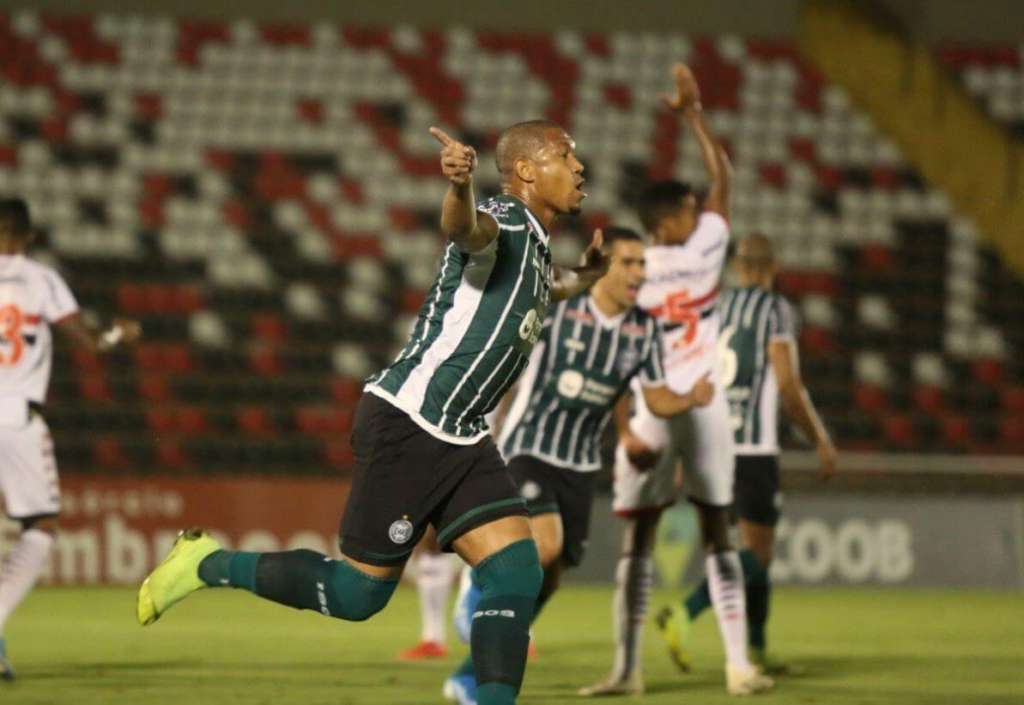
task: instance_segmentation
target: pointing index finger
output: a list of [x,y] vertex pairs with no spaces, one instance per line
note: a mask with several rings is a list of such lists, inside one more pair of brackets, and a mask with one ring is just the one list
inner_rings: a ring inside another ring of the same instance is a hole
[[442,145],[447,147],[456,141],[439,128],[435,126],[431,126],[429,129],[430,134]]

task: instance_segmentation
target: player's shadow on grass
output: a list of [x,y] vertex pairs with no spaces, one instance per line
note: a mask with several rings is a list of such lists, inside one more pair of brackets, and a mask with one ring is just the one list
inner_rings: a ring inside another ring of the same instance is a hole
[[[963,672],[965,665],[963,654],[940,655],[928,654],[914,655],[895,655],[873,656],[868,655],[814,656],[792,660],[792,664],[802,671],[796,677],[814,679],[827,679],[875,673],[905,673],[909,677],[911,671],[923,674]],[[985,665],[1015,670],[1019,667],[1020,659],[1015,654],[1004,656],[985,656]]]
[[203,661],[194,659],[182,660],[143,662],[78,662],[53,664],[48,668],[40,670],[31,670],[31,678],[67,678],[85,675],[89,676],[138,672],[143,673],[165,671],[169,669],[195,669],[205,665]]

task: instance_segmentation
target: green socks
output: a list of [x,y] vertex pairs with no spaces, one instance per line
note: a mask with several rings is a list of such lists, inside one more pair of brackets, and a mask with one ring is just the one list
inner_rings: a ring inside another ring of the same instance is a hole
[[272,601],[299,609],[315,610],[325,615],[352,621],[363,621],[382,609],[387,603],[399,581],[366,575],[343,560],[337,561],[314,551],[299,549],[291,551],[264,553],[237,552],[223,550],[217,551],[204,558],[198,569],[199,577],[210,587],[229,586],[244,589]]

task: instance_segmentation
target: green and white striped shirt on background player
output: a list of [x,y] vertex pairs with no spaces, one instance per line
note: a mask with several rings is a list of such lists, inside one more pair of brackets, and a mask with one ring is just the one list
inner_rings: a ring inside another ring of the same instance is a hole
[[720,303],[721,323],[718,347],[722,365],[722,382],[725,386],[735,438],[735,454],[740,455],[771,455],[779,453],[778,422],[779,388],[767,354],[770,341],[781,339],[796,340],[796,325],[791,305],[779,294],[756,286],[730,290]]
[[545,321],[543,331],[522,379],[499,438],[499,447],[507,460],[520,455],[528,455],[558,467],[584,472],[600,469],[600,440],[611,417],[614,404],[636,374],[644,386],[664,385],[659,326],[654,318],[636,307],[610,319],[600,312],[588,292],[559,303]]
[[406,412],[419,426],[436,437],[451,443],[467,445],[476,443],[489,432],[483,416],[492,409],[525,368],[541,330],[550,295],[551,263],[547,232],[519,199],[501,194],[480,204],[478,210],[493,217],[498,225],[498,235],[487,249],[468,255],[449,242],[443,256],[440,271],[421,308],[409,342],[390,366],[368,379],[364,390],[380,397]]

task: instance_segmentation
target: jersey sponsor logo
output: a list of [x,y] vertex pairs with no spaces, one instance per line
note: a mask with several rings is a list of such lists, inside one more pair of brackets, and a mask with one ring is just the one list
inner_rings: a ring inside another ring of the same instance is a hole
[[612,385],[603,383],[584,375],[577,370],[569,369],[563,371],[558,378],[556,386],[558,394],[566,400],[579,400],[585,403],[605,407],[617,396],[618,388]]
[[578,352],[583,352],[586,348],[586,344],[580,340],[573,338],[565,339],[564,343],[565,347],[573,351]]
[[478,211],[483,212],[496,218],[500,218],[504,219],[508,218],[510,213],[514,209],[511,203],[498,200],[491,200],[478,206]]
[[575,370],[565,370],[560,374],[557,384],[558,393],[562,396],[571,399],[577,398],[583,390],[586,381],[583,375],[579,372]]
[[543,327],[543,316],[539,314],[537,309],[530,309],[525,314],[518,330],[520,338],[531,346],[535,345],[539,338]]
[[400,545],[408,542],[412,536],[413,532],[413,526],[411,522],[406,519],[401,519],[393,522],[390,526],[388,531],[389,537],[392,542]]

